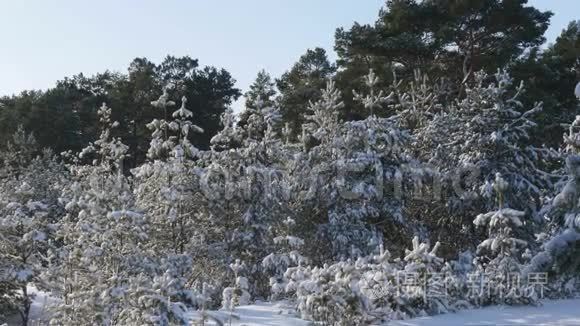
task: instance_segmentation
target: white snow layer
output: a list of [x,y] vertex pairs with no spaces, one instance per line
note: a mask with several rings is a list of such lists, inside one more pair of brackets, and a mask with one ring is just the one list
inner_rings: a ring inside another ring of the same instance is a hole
[[[27,290],[30,295],[35,295],[30,308],[29,319],[29,325],[46,325],[49,321],[49,314],[47,310],[50,305],[57,301],[47,293],[39,290],[34,287],[29,286]],[[5,325],[21,325],[21,321],[20,316],[16,314],[9,317]]]
[[[287,326],[305,326],[311,323],[300,319],[295,316],[294,310],[289,307],[283,302],[274,303],[268,302],[258,302],[252,305],[239,306],[231,313],[225,310],[215,311],[209,311],[210,315],[220,320],[226,325],[230,325],[230,318],[232,326],[276,326],[280,325]],[[200,320],[201,316],[199,311],[195,311],[190,314],[190,319],[194,322]],[[208,320],[204,325],[218,325]]]
[[423,317],[400,321],[394,321],[388,324],[391,326],[433,326],[437,325],[454,326],[465,326],[518,325],[527,326],[531,325],[538,326],[567,326],[580,325],[580,299],[570,299],[568,300],[548,300],[544,301],[542,306],[492,306],[479,309],[471,309],[458,312],[435,316]]
[[[464,310],[459,312],[390,322],[385,325],[392,326],[477,326],[506,325],[563,326],[580,325],[580,298],[576,299],[558,300],[545,300],[541,306],[493,306],[477,309]],[[230,317],[232,326],[305,326],[311,323],[295,317],[295,311],[287,304],[283,302],[258,302],[254,304],[236,307],[233,313],[224,310],[214,311],[209,311],[208,314],[220,320],[226,325],[230,325]],[[54,300],[41,291],[30,288],[36,295],[31,308],[31,322],[47,321],[46,309]],[[190,317],[192,322],[199,321],[201,315],[199,311],[192,311]],[[8,321],[8,325],[19,324],[19,317],[15,316]],[[204,325],[218,325],[209,320]]]
[[[469,326],[516,325],[527,326],[531,325],[538,326],[580,326],[580,299],[570,299],[566,300],[545,300],[541,306],[492,306],[479,309],[473,309],[435,316],[421,317],[412,319],[388,322],[387,326]],[[285,326],[299,326],[308,325],[309,322],[293,317],[293,313],[285,305],[278,303],[261,302],[251,305],[236,307],[231,325],[264,326],[280,325]],[[229,326],[229,312],[221,310],[217,312],[210,312]],[[195,312],[191,314],[192,320],[199,320],[199,312]],[[217,324],[206,321],[206,325],[215,325]]]

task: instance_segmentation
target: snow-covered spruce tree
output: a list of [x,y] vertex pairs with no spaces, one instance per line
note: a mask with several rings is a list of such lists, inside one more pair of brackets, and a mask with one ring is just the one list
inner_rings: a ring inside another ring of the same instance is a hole
[[[354,100],[360,102],[370,115],[364,120],[345,123],[345,137],[346,167],[351,166],[351,180],[347,179],[347,183],[354,186],[350,191],[354,194],[355,202],[359,200],[359,212],[366,212],[367,218],[371,217],[371,222],[384,225],[379,231],[383,234],[390,233],[390,237],[386,239],[388,245],[391,250],[401,250],[404,240],[399,238],[395,239],[394,234],[397,230],[406,229],[411,229],[413,233],[421,232],[419,224],[409,220],[402,211],[408,207],[410,198],[420,197],[424,194],[425,182],[435,177],[431,170],[423,167],[414,159],[412,154],[408,151],[412,138],[408,131],[398,127],[401,120],[401,116],[393,116],[386,118],[380,118],[381,111],[389,111],[389,105],[396,93],[385,94],[377,89],[378,78],[371,69],[365,80],[365,85],[368,90],[368,94],[364,96],[354,91]],[[405,97],[399,94],[401,101]]]
[[204,201],[201,212],[209,217],[200,226],[196,242],[198,249],[193,254],[196,259],[194,268],[198,279],[196,283],[211,283],[211,287],[215,289],[217,296],[213,296],[210,305],[214,307],[219,307],[223,300],[223,291],[225,287],[234,286],[236,278],[230,266],[236,259],[241,259],[239,253],[244,251],[244,248],[235,246],[232,241],[232,232],[242,224],[241,218],[247,204],[245,198],[245,180],[240,174],[244,166],[236,150],[213,151],[205,153],[201,161],[202,168],[200,173],[201,193]]
[[28,325],[30,306],[34,298],[30,291],[32,287],[47,289],[43,275],[47,270],[49,259],[47,253],[55,245],[53,239],[55,227],[61,208],[58,204],[58,187],[66,181],[64,167],[56,161],[52,152],[46,150],[36,157],[37,146],[32,135],[27,135],[21,126],[14,135],[12,141],[8,143],[7,150],[0,154],[3,160],[0,166],[0,247],[0,286],[0,322],[2,316],[15,311],[20,315],[23,325]]
[[[477,248],[477,270],[489,283],[485,285],[491,292],[473,298],[475,302],[484,304],[495,303],[508,303],[512,304],[522,302],[526,303],[537,298],[521,293],[520,282],[516,282],[521,277],[522,265],[522,250],[529,245],[527,241],[514,237],[514,230],[524,225],[522,218],[526,215],[524,211],[519,211],[508,207],[505,196],[509,186],[508,182],[502,178],[501,174],[497,173],[493,185],[497,200],[498,210],[478,215],[473,222],[476,226],[487,228],[488,238],[479,244]],[[518,279],[510,279],[516,276]]]
[[[209,280],[213,281],[220,298],[215,297],[212,303],[218,306],[224,301],[223,294],[225,287],[235,287],[236,278],[230,265],[238,259],[246,263],[246,248],[235,243],[240,239],[235,236],[244,223],[243,216],[249,204],[249,194],[250,182],[245,173],[247,156],[243,146],[243,139],[238,127],[234,127],[232,112],[226,112],[222,117],[223,130],[211,139],[211,151],[203,152],[198,163],[199,169],[200,194],[203,198],[202,211],[209,217],[203,225],[205,235],[203,237],[207,243],[207,249],[203,250],[204,254],[199,258],[201,270],[198,272]],[[251,293],[255,292],[250,288]]]
[[265,102],[259,101],[257,104],[259,109],[254,113],[249,116],[246,127],[242,128],[246,133],[246,138],[251,139],[260,140],[266,138],[272,139],[275,138],[279,138],[277,132],[278,134],[280,115],[279,111],[276,107],[270,106],[265,106]]
[[[546,244],[552,246],[552,253],[558,256],[555,268],[558,273],[571,273],[580,278],[580,259],[576,258],[580,250],[580,190],[578,185],[580,184],[580,116],[577,116],[573,123],[569,126],[569,134],[564,136],[565,151],[568,155],[566,159],[567,182],[561,191],[554,199],[552,203],[552,220],[551,227],[556,230],[556,237]],[[567,243],[557,248],[556,242],[562,244]],[[565,253],[562,255],[557,255],[560,253]]]
[[[424,131],[434,118],[443,111],[452,98],[448,81],[443,78],[432,82],[427,75],[416,69],[411,80],[398,80],[396,68],[392,70],[393,82],[391,86],[391,93],[383,111],[397,126],[410,134],[410,139],[402,149],[403,153],[413,158],[421,157],[424,162],[414,162],[405,166],[404,175],[408,177],[409,186],[401,187],[405,196],[404,206],[406,218],[406,227],[412,229],[412,233],[419,235],[421,239],[435,238],[446,242],[441,251],[447,250],[450,243],[457,243],[457,231],[449,227],[454,220],[446,207],[446,203],[442,196],[445,175],[440,167],[427,160],[431,157],[424,157],[424,151],[421,147]],[[406,242],[408,235],[400,234],[397,242]],[[396,236],[396,229],[389,228],[390,237]]]

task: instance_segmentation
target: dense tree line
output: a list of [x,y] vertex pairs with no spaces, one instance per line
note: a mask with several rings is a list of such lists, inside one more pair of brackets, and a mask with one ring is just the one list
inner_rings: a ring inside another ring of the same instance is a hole
[[[246,95],[247,110],[255,110],[255,90],[267,87],[265,102],[277,101],[281,109],[282,126],[287,124],[292,138],[299,136],[309,100],[318,98],[328,78],[336,78],[338,88],[346,95],[365,88],[363,78],[371,68],[380,78],[383,87],[388,88],[399,80],[411,78],[416,70],[441,83],[447,90],[446,97],[463,96],[464,83],[474,79],[474,72],[482,70],[493,75],[499,68],[508,69],[513,77],[524,82],[528,91],[521,98],[528,105],[541,101],[545,105],[539,121],[544,132],[532,140],[537,144],[557,144],[563,132],[561,125],[575,116],[575,100],[571,92],[579,75],[579,22],[571,22],[554,43],[544,47],[544,35],[552,14],[527,6],[525,0],[425,1],[393,0],[387,1],[374,25],[362,25],[355,23],[351,28],[338,28],[335,37],[336,62],[331,62],[323,48],[308,49],[287,72],[275,79],[262,70]],[[147,108],[147,104],[159,95],[159,89],[168,83],[176,83],[171,93],[181,91],[188,96],[193,110],[200,113],[196,122],[208,132],[195,143],[202,148],[207,148],[210,139],[219,129],[219,115],[242,94],[234,85],[235,81],[227,71],[211,67],[199,67],[198,61],[189,57],[178,58],[169,56],[159,65],[139,57],[130,64],[127,73],[107,72],[88,77],[81,74],[59,81],[55,87],[45,91],[28,91],[1,98],[0,123],[3,138],[8,138],[19,124],[35,133],[41,145],[53,148],[56,152],[79,149],[95,136],[96,107],[106,101],[110,106],[124,108],[114,116],[126,129],[124,136],[130,148],[134,166],[143,160],[147,144],[141,141],[146,133],[145,124],[151,117],[161,117],[161,113]],[[341,110],[341,117],[347,120],[361,119],[367,116],[354,101]],[[239,121],[244,125],[246,112],[242,112]],[[44,122],[50,120],[51,128]]]
[[[103,104],[97,109],[99,136],[79,152],[70,151],[56,157],[49,149],[38,154],[36,139],[19,128],[1,153],[0,224],[1,319],[18,314],[24,325],[28,322],[35,291],[42,289],[54,299],[46,305],[46,316],[53,325],[101,324],[106,325],[181,324],[219,318],[207,311],[221,306],[232,315],[236,308],[255,299],[289,300],[302,318],[339,325],[376,323],[394,319],[455,311],[462,308],[492,304],[536,304],[540,290],[553,297],[563,297],[580,291],[576,284],[580,277],[577,247],[580,236],[578,212],[579,119],[570,124],[563,151],[530,145],[541,103],[526,109],[518,99],[524,87],[512,94],[513,79],[503,71],[491,76],[479,71],[465,87],[466,97],[451,102],[447,108],[437,104],[437,90],[422,77],[422,87],[387,94],[381,89],[377,75],[371,70],[364,80],[368,91],[353,94],[352,101],[360,104],[369,116],[362,120],[344,121],[339,116],[346,103],[332,79],[320,93],[320,98],[310,103],[298,141],[287,128],[275,129],[281,118],[280,110],[258,101],[243,127],[236,125],[229,109],[221,117],[222,128],[210,141],[210,149],[198,149],[191,140],[205,132],[195,123],[186,96],[174,101],[167,86],[150,106],[169,114],[147,124],[150,134],[146,158],[135,168],[124,172],[130,149],[117,134],[123,127],[112,118],[114,110]],[[505,275],[538,276],[551,274],[551,278],[540,284],[528,281],[520,290],[505,282]],[[399,275],[414,275],[446,292],[443,296],[429,296],[421,283],[401,285]],[[471,277],[484,274],[493,292],[483,295],[468,290]],[[381,112],[397,112],[382,118]],[[564,158],[568,169],[561,169]]]
[[[290,301],[302,318],[337,325],[361,325],[492,304],[536,304],[538,284],[526,285],[527,294],[505,293],[505,275],[551,275],[541,286],[548,296],[561,297],[580,292],[580,224],[579,211],[580,121],[577,100],[572,93],[579,68],[579,22],[572,22],[552,46],[540,48],[551,14],[527,6],[524,0],[424,1],[388,0],[375,25],[336,30],[337,63],[330,62],[324,49],[308,50],[289,71],[276,79],[263,70],[245,94],[246,108],[236,118],[228,105],[241,94],[228,72],[211,67],[199,68],[196,59],[167,57],[160,65],[136,58],[126,74],[108,72],[91,77],[68,77],[46,92],[27,92],[2,99],[0,121],[6,141],[0,152],[0,319],[19,313],[24,325],[28,321],[34,288],[46,291],[55,300],[47,307],[52,325],[168,325],[219,319],[208,310],[222,307],[232,316],[237,306],[259,299]],[[419,284],[407,284],[403,294],[398,283],[401,273],[416,275],[441,290],[445,281],[446,296],[432,297]],[[496,291],[483,297],[467,290],[473,274],[491,276],[488,285]]]
[[169,94],[182,94],[188,97],[191,109],[196,113],[196,123],[201,124],[206,131],[205,135],[192,140],[198,147],[207,148],[212,135],[220,129],[219,118],[226,108],[241,95],[240,90],[234,87],[235,81],[227,71],[213,67],[200,67],[198,61],[187,56],[179,58],[168,55],[161,64],[156,64],[144,58],[138,58],[132,61],[126,73],[108,72],[101,73],[88,77],[81,74],[58,81],[56,86],[45,91],[25,91],[18,95],[4,97],[0,99],[0,137],[7,140],[20,124],[28,131],[34,133],[41,147],[49,147],[58,153],[69,150],[78,151],[98,135],[98,122],[97,109],[104,101],[111,107],[115,107],[114,118],[122,127],[118,131],[129,147],[130,163],[132,167],[144,160],[148,145],[146,124],[154,118],[164,118],[168,113],[152,108],[149,103],[160,95],[160,89],[170,84]]
[[[300,94],[316,95],[325,78],[332,76],[337,79],[337,86],[345,95],[365,88],[363,78],[371,68],[380,77],[382,85],[386,88],[399,80],[412,78],[417,69],[439,83],[449,92],[442,95],[449,98],[462,97],[465,83],[474,79],[474,72],[481,70],[493,75],[498,69],[507,69],[518,80],[525,83],[527,91],[521,98],[528,106],[540,101],[545,104],[540,118],[542,133],[533,140],[538,144],[557,144],[565,130],[560,125],[571,120],[576,114],[576,102],[572,91],[580,75],[579,21],[571,22],[554,43],[543,47],[545,41],[544,34],[549,25],[550,12],[543,12],[527,5],[527,0],[422,1],[406,0],[389,0],[380,12],[375,25],[362,25],[355,23],[350,29],[338,28],[335,35],[335,49],[338,55],[337,63],[330,63],[323,49],[308,50],[289,71],[278,80],[282,110],[300,112],[292,107],[305,107],[309,99],[300,99]],[[364,113],[352,102],[341,111],[342,117],[348,120],[365,118]],[[283,116],[291,125],[299,123],[302,118],[287,114]],[[292,76],[300,76],[299,81]]]

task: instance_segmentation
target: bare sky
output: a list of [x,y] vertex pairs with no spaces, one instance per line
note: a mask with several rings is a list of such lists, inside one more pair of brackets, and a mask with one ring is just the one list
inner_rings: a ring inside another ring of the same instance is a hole
[[[2,43],[0,50],[0,95],[17,93],[25,89],[45,89],[54,85],[57,80],[82,72],[89,75],[106,70],[125,71],[134,57],[146,57],[158,64],[168,54],[178,56],[187,55],[199,59],[200,64],[226,68],[237,81],[237,86],[245,92],[259,69],[265,69],[274,76],[278,76],[290,67],[306,49],[321,46],[333,54],[334,30],[341,26],[350,26],[353,22],[370,23],[375,21],[383,0],[213,0],[209,1],[197,0],[188,1],[120,0],[81,1],[65,0],[21,0],[0,2],[0,32]],[[530,0],[529,4],[555,13],[547,38],[552,42],[570,20],[580,19],[580,0]],[[239,101],[234,107],[238,109],[243,105]]]

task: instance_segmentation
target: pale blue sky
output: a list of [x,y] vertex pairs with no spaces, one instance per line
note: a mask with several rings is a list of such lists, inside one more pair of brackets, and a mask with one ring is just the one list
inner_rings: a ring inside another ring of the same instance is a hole
[[[244,93],[259,69],[265,69],[274,76],[278,76],[290,67],[306,49],[320,46],[328,50],[334,59],[333,46],[334,32],[337,27],[351,25],[355,21],[362,23],[373,23],[384,0],[199,0],[191,1],[169,0],[163,1],[111,0],[89,1],[59,0],[15,0],[0,2],[0,31],[2,46],[0,50],[0,95],[17,93],[25,89],[45,89],[54,85],[56,80],[82,72],[88,75],[107,70],[125,71],[131,60],[136,57],[146,57],[157,63],[168,54],[178,56],[187,55],[199,59],[201,64],[227,68],[237,81],[237,85]],[[555,13],[547,38],[552,42],[570,20],[580,19],[580,0],[530,0],[530,4],[544,10],[551,10]],[[237,102],[234,108],[239,109],[242,104]]]

